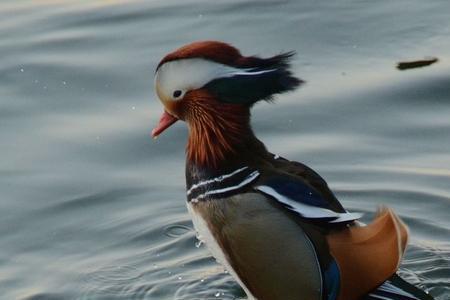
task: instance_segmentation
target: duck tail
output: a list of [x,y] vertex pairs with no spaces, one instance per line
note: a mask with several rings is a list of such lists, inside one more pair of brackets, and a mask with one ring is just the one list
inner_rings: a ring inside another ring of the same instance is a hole
[[381,285],[361,299],[364,300],[434,300],[434,298],[426,292],[418,288],[404,280],[398,275],[394,274],[391,278],[387,280]]

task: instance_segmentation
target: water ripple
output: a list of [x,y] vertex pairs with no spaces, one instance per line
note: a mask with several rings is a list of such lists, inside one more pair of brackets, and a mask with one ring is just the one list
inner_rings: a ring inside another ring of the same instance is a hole
[[412,283],[422,288],[427,290],[432,294],[443,300],[445,295],[450,293],[450,277],[447,275],[450,274],[450,247],[436,247],[419,241],[409,246],[399,272],[402,277]]
[[173,225],[169,225],[164,228],[164,234],[169,237],[176,238],[185,234],[188,232],[192,231],[192,228],[184,225],[178,224],[171,224]]
[[[156,142],[147,135],[163,109],[154,94],[152,78],[159,59],[182,44],[196,39],[211,38],[232,42],[246,55],[272,55],[280,51],[297,50],[299,54],[293,63],[292,72],[309,82],[302,89],[279,97],[276,105],[257,105],[253,113],[253,125],[260,138],[276,153],[305,162],[325,177],[347,208],[366,213],[364,220],[369,222],[379,204],[386,204],[394,208],[411,228],[411,239],[400,271],[403,276],[444,300],[449,293],[450,179],[450,102],[448,1],[417,1],[409,6],[385,0],[358,5],[353,1],[322,1],[319,6],[309,1],[234,1],[176,0],[134,1],[27,0],[23,1],[0,1],[0,139],[1,143],[0,176],[0,280],[1,298],[29,300],[83,299],[96,300],[234,299],[245,296],[240,288],[197,240],[185,207],[183,159],[187,128],[184,124],[175,125]],[[406,72],[397,72],[395,61],[435,54],[441,62],[428,68]]]
[[115,298],[121,295],[129,295],[127,292],[128,286],[140,278],[141,274],[139,269],[131,266],[124,265],[122,266],[106,266],[82,275],[81,276],[83,283],[82,287],[83,291],[81,299],[90,299],[91,295],[102,296],[109,296]]

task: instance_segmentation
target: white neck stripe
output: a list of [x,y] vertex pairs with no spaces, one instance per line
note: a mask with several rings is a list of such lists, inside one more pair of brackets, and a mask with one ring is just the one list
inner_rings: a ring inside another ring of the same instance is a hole
[[218,194],[227,192],[238,189],[242,187],[251,182],[259,176],[261,174],[257,171],[253,171],[247,178],[237,185],[220,189],[208,191],[191,200],[193,202],[198,202],[199,200],[204,198],[209,195]]
[[216,182],[220,182],[242,171],[248,168],[248,166],[246,166],[236,170],[231,173],[222,175],[208,180],[202,181],[196,184],[192,185],[190,189],[187,191],[187,195],[189,195],[193,192],[192,191],[204,185]]

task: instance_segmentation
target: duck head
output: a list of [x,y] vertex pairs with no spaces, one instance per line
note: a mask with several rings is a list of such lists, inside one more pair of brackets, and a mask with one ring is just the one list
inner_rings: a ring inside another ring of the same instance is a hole
[[271,100],[273,95],[293,90],[300,85],[303,81],[293,76],[289,69],[289,59],[295,54],[291,52],[284,53],[268,58],[262,58],[254,56],[243,56],[238,49],[226,43],[214,41],[201,41],[186,45],[165,56],[157,66],[155,77],[155,90],[164,107],[164,111],[157,126],[152,132],[152,136],[156,137],[178,120],[184,120],[189,125],[189,136],[187,148],[187,158],[192,162],[199,165],[215,166],[229,157],[238,155],[250,146],[251,140],[255,139],[250,126],[250,108],[257,102],[263,100]]

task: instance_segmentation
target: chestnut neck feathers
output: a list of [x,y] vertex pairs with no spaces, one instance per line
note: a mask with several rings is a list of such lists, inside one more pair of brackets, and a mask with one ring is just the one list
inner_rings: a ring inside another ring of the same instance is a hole
[[219,168],[259,155],[263,155],[267,152],[264,146],[255,136],[250,125],[250,111],[248,107],[234,104],[224,104],[213,99],[205,93],[203,96],[197,96],[196,100],[185,119],[189,124],[189,137],[186,151],[188,163],[192,163],[199,167],[212,169]]

